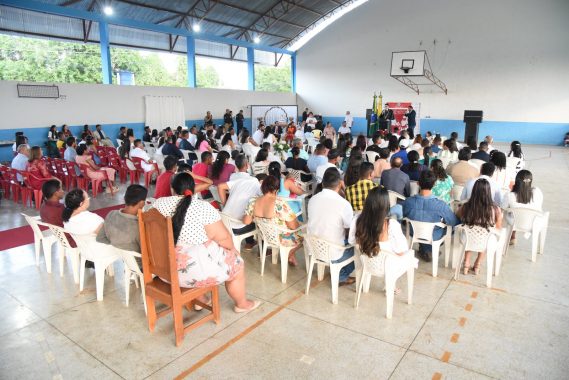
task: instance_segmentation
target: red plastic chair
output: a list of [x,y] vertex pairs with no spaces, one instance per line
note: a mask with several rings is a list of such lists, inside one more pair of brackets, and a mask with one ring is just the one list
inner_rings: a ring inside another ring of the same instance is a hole
[[10,179],[11,177],[10,172],[10,168],[6,166],[2,165],[0,165],[0,186],[4,193],[4,198],[9,198],[10,193],[11,183]]
[[[91,186],[93,197],[97,196],[99,191],[102,191],[102,184],[105,180],[106,181],[108,187],[109,185],[112,190],[112,186],[106,174],[106,172],[102,171],[101,171],[104,175],[104,179],[98,179],[90,178],[88,175],[88,170],[90,170],[89,166],[85,164],[79,164],[80,170],[82,174],[83,178],[87,179],[85,180],[91,182]],[[112,191],[111,189],[111,193],[112,195]]]
[[22,197],[23,203],[26,207],[29,200],[30,206],[32,206],[32,199],[35,203],[36,209],[40,209],[43,198],[43,194],[41,188],[37,188],[33,187],[33,183],[37,181],[41,181],[41,178],[38,177],[29,172],[25,171],[18,171],[23,178],[25,187],[21,187]]
[[12,199],[16,204],[19,200],[21,192],[22,194],[22,189],[23,187],[21,183],[18,179],[18,170],[11,168],[10,167],[9,174],[10,190],[12,195]]
[[156,163],[151,163],[154,167],[153,171],[146,172],[142,166],[142,162],[147,163],[145,164],[150,164],[149,162],[141,158],[136,157],[132,158],[130,158],[139,173],[144,175],[145,187],[148,188],[152,179],[152,177],[154,173],[158,173],[159,175],[159,169]]
[[85,178],[78,175],[77,174],[76,168],[79,168],[75,162],[66,161],[62,160],[65,165],[66,173],[66,181],[68,181],[70,187],[76,187],[82,189],[86,191],[88,190],[88,180]]

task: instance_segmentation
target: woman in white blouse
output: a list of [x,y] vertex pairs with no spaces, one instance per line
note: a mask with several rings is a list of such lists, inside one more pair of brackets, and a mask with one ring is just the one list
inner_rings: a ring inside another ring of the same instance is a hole
[[[502,199],[501,207],[504,209],[513,208],[527,208],[542,212],[543,196],[542,191],[538,188],[532,186],[533,177],[531,172],[527,170],[520,170],[516,176],[514,185],[511,192],[507,193]],[[510,245],[515,243],[515,231],[513,231],[510,241]],[[506,214],[507,223],[512,224],[513,222],[508,214]]]
[[[198,287],[205,287],[225,283],[226,290],[235,303],[234,311],[238,313],[252,310],[258,307],[260,302],[247,299],[246,295],[244,262],[239,253],[235,248],[230,234],[222,222],[218,211],[208,203],[193,196],[195,184],[191,175],[187,173],[179,173],[172,179],[171,186],[175,196],[159,198],[153,205],[163,216],[172,217],[172,222],[176,252],[180,286],[189,288]],[[210,303],[205,297],[199,301]]]
[[[400,225],[396,220],[388,218],[390,207],[388,190],[382,187],[377,187],[369,191],[362,212],[352,222],[349,233],[349,243],[358,245],[361,253],[370,257],[380,260],[385,259],[385,267],[396,268],[397,277],[406,272],[409,267],[409,261],[413,261],[416,266],[418,262],[414,255],[414,251],[409,249],[408,243],[401,229]],[[388,254],[388,251],[395,254]],[[399,289],[395,290],[398,294]]]
[[515,172],[507,167],[507,160],[505,154],[502,152],[495,150],[490,155],[490,160],[496,167],[492,178],[497,185],[502,189],[507,191],[511,189],[514,183],[515,176]]
[[104,222],[103,218],[96,214],[88,211],[90,204],[90,198],[86,192],[80,189],[72,189],[65,197],[65,207],[63,211],[62,216],[64,227],[68,232],[79,235],[83,235],[85,238],[95,240],[97,234],[102,227]]

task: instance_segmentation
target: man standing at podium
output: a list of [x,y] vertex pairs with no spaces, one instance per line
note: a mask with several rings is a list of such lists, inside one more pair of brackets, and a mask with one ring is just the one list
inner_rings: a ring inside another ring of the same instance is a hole
[[414,129],[416,125],[416,112],[411,105],[409,106],[408,107],[408,112],[404,114],[407,119],[407,126],[408,126],[407,130],[409,134],[409,136],[412,140],[414,137]]
[[385,130],[386,128],[390,133],[391,131],[391,122],[394,118],[393,110],[390,109],[388,104],[386,103],[384,108],[381,113],[379,117],[380,121],[379,125],[381,130]]

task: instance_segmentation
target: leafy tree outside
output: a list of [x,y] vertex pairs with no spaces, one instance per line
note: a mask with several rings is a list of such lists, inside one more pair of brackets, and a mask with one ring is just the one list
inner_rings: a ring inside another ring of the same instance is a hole
[[290,62],[279,67],[269,66],[259,64],[255,65],[255,89],[259,91],[282,92],[291,92],[291,69]]

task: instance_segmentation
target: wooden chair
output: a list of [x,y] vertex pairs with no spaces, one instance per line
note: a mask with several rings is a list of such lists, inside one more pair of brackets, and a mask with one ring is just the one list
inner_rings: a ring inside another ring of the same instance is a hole
[[[163,216],[155,208],[147,212],[139,211],[138,215],[141,246],[148,325],[151,332],[155,329],[156,320],[173,312],[176,346],[180,346],[185,334],[209,321],[213,320],[217,325],[220,321],[220,310],[217,286],[213,286],[201,288],[180,288],[178,278],[176,257],[171,219]],[[194,303],[211,312],[192,324],[184,326],[182,310],[186,306],[190,311]],[[196,298],[211,292],[211,306],[197,300]],[[167,308],[157,313],[155,306],[155,300],[167,305]]]

